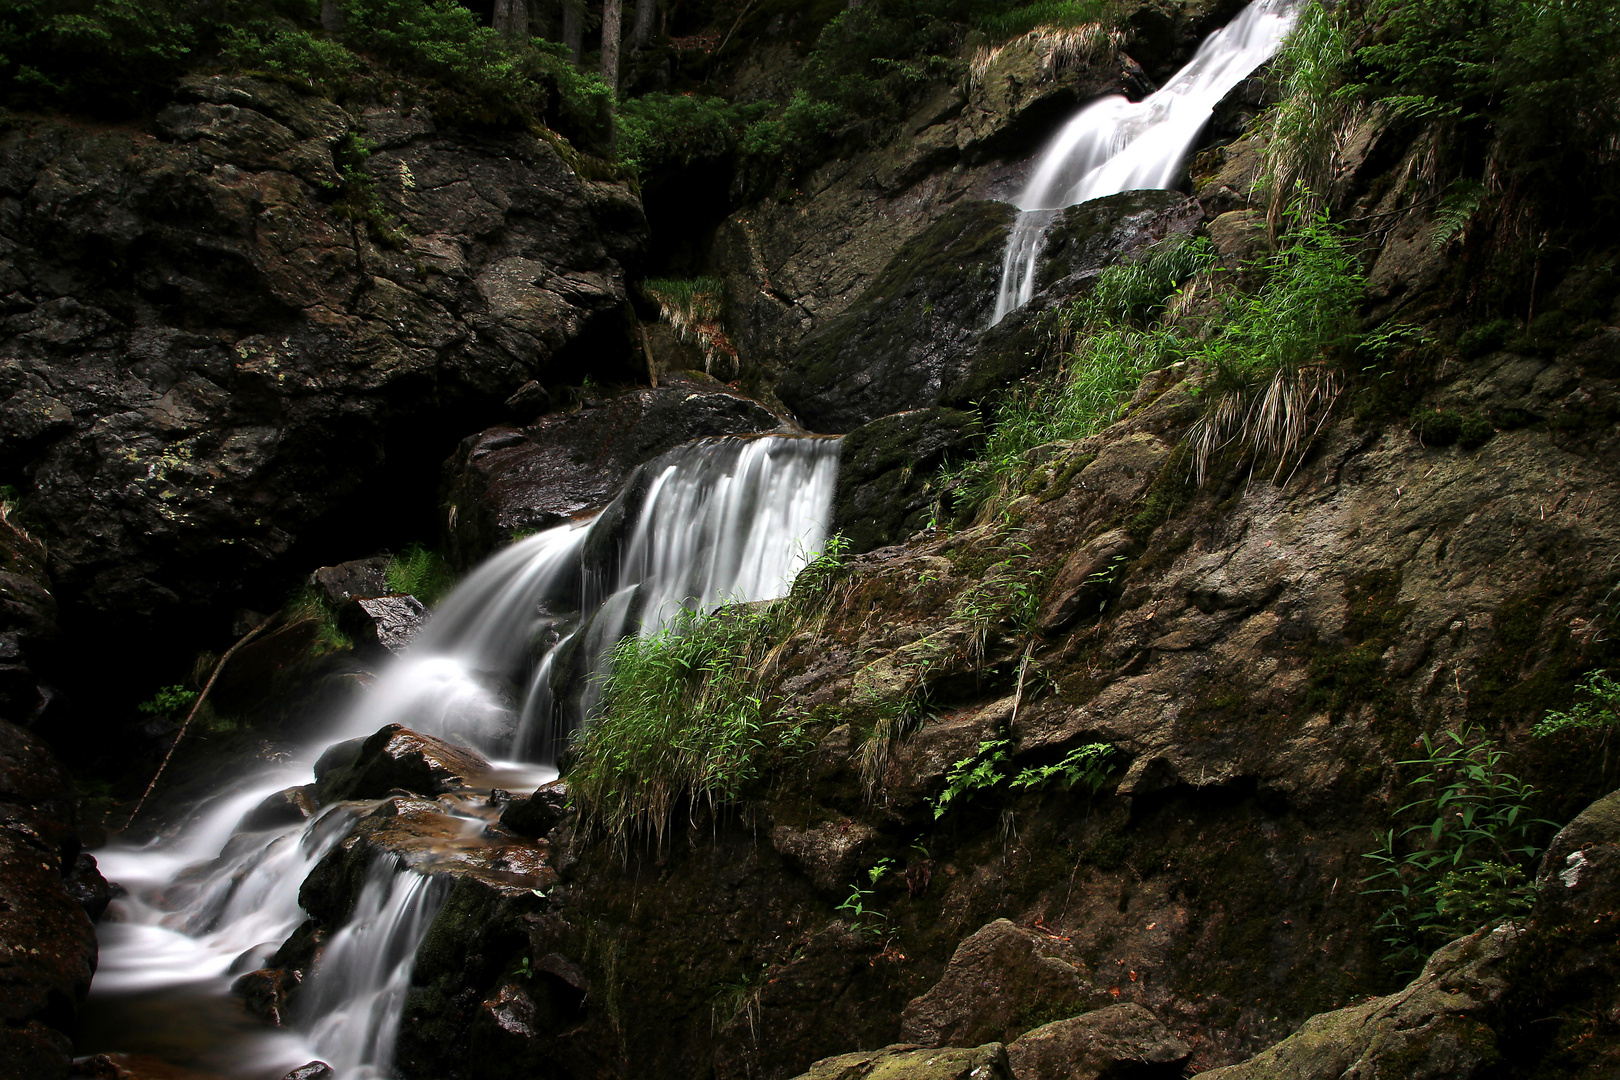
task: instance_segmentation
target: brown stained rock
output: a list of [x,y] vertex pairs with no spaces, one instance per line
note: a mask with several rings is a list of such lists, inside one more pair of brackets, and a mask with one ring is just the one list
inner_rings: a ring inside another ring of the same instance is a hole
[[1405,1080],[1469,1080],[1497,1062],[1501,1051],[1490,1025],[1493,1007],[1507,991],[1506,970],[1521,935],[1519,930],[1506,925],[1457,940],[1434,954],[1414,981],[1397,993],[1358,1005],[1312,1017],[1299,1032],[1243,1063],[1198,1074],[1199,1080],[1338,1080],[1346,1076],[1397,1076]]
[[846,891],[858,870],[864,848],[879,834],[871,825],[846,822],[824,822],[816,826],[802,829],[780,824],[770,832],[771,845],[791,863],[805,873],[818,888],[829,892]]
[[1109,999],[1094,986],[1089,973],[1065,943],[1017,926],[1007,919],[998,919],[961,941],[935,988],[908,1003],[901,1016],[901,1038],[915,1043],[934,1046],[969,1045],[992,1040],[1009,1041],[1032,1027],[1037,1018],[1076,1013],[1103,1004]]
[[242,997],[248,1013],[273,1026],[283,1026],[289,1019],[288,1006],[291,995],[303,979],[299,971],[276,968],[264,968],[245,973],[232,983],[232,991]]
[[44,1080],[67,1077],[77,1012],[88,991],[97,958],[96,940],[90,918],[70,892],[67,879],[73,874],[80,843],[73,829],[75,796],[65,771],[37,737],[0,719],[0,1062],[11,1071],[5,1075]]
[[990,1043],[970,1049],[957,1048],[921,1049],[912,1045],[898,1044],[876,1051],[868,1051],[842,1055],[818,1061],[795,1080],[1011,1080],[1006,1051],[1000,1043]]
[[1169,1031],[1152,1012],[1134,1002],[1112,1006],[1035,1028],[1006,1046],[1013,1080],[1101,1080],[1128,1075],[1133,1080],[1178,1080],[1192,1049]]
[[1054,634],[1083,616],[1095,617],[1101,613],[1104,600],[1117,578],[1123,577],[1123,568],[1115,562],[1128,555],[1133,545],[1131,536],[1122,529],[1114,529],[1099,535],[1075,551],[1064,564],[1054,580],[1039,613],[1039,627],[1044,634]]
[[434,795],[467,787],[469,779],[489,771],[489,763],[476,751],[392,724],[378,730],[354,748],[352,760],[323,757],[316,767],[318,793],[323,804],[344,799],[378,799],[397,789],[424,795]]
[[499,823],[522,836],[541,837],[548,833],[566,817],[570,811],[568,783],[558,780],[541,786],[527,798],[513,800],[502,812]]
[[308,820],[320,806],[315,797],[315,784],[287,788],[268,796],[256,807],[245,815],[237,828],[241,830],[262,830],[276,828]]
[[656,389],[641,388],[606,399],[585,401],[580,409],[543,416],[527,427],[498,426],[464,439],[444,468],[446,523],[453,558],[462,565],[471,564],[520,534],[562,523],[609,504],[635,467],[695,438],[776,430],[784,421],[759,402],[730,391],[722,384],[699,373],[681,373],[666,377]]

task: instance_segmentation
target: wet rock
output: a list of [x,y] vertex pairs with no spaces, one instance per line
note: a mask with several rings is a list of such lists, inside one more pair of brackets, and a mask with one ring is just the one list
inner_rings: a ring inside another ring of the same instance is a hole
[[38,720],[54,693],[42,680],[33,656],[57,637],[57,607],[46,565],[46,547],[13,520],[10,503],[0,502],[0,718],[27,726]]
[[378,557],[354,560],[319,568],[311,574],[310,583],[327,603],[335,607],[355,598],[384,596],[391,593],[386,574],[388,558]]
[[38,737],[0,719],[0,1059],[15,1076],[50,1080],[67,1076],[78,1009],[85,998],[96,963],[96,942],[90,917],[69,890],[80,848],[74,825],[75,796],[65,771]]
[[939,982],[927,993],[910,1001],[901,1015],[901,1037],[913,1043],[936,1046],[969,1045],[991,1040],[1008,1041],[1022,1033],[1028,1016],[1059,1011],[1077,1013],[1109,1002],[1091,983],[1089,974],[1064,943],[1000,918],[977,931],[958,946]]
[[531,837],[544,837],[570,813],[569,792],[566,781],[557,780],[541,786],[528,798],[512,800],[504,809],[499,820],[502,825],[520,835]]
[[327,1080],[335,1074],[331,1066],[322,1061],[313,1061],[286,1074],[281,1080]]
[[[21,503],[32,526],[51,548],[57,597],[149,637],[152,618],[175,618],[259,583],[314,528],[357,527],[397,479],[440,458],[463,432],[468,412],[493,407],[531,380],[576,383],[587,373],[605,381],[630,374],[623,267],[645,241],[639,202],[625,185],[582,180],[547,140],[523,131],[465,137],[436,127],[423,107],[382,104],[356,115],[278,82],[223,76],[186,82],[151,133],[38,118],[11,127],[0,140],[0,190],[13,211],[0,229],[9,298],[0,344],[0,450],[8,476],[30,478]],[[365,162],[381,204],[405,236],[398,249],[341,218],[332,207],[333,141],[366,130],[378,145]]]
[[977,415],[948,408],[933,408],[886,416],[854,429],[842,442],[830,528],[846,536],[851,554],[902,541],[929,523],[936,495],[927,482],[943,463],[967,457],[983,439]]
[[319,805],[315,797],[315,785],[303,785],[288,788],[266,797],[260,804],[245,815],[238,826],[239,830],[252,831],[276,828],[307,820],[315,813]]
[[244,974],[232,983],[232,991],[242,997],[249,1013],[273,1026],[283,1026],[289,1019],[288,1007],[291,996],[302,980],[301,972],[279,968],[262,968]]
[[1135,1080],[1175,1080],[1181,1076],[1192,1049],[1168,1030],[1152,1012],[1135,1003],[1112,1006],[1033,1029],[1006,1046],[1010,1069],[1015,1080],[1095,1080],[1128,1076]]
[[953,359],[987,322],[994,307],[1007,229],[1014,216],[1013,208],[1002,202],[964,200],[900,248],[876,279],[848,309],[810,337],[788,362],[776,392],[809,429],[824,432],[847,432],[885,415],[939,405]]
[[93,921],[99,921],[112,900],[123,893],[122,888],[114,883],[110,883],[100,872],[95,859],[87,852],[81,851],[64,880],[68,893]]
[[427,609],[416,597],[407,595],[361,596],[350,600],[339,609],[338,626],[361,648],[378,647],[397,653],[405,648],[426,623]]
[[1500,1061],[1500,1046],[1488,1022],[1494,1007],[1508,988],[1505,969],[1521,934],[1514,928],[1506,925],[1464,937],[1435,952],[1413,983],[1397,993],[1358,1005],[1312,1017],[1299,1032],[1243,1063],[1198,1074],[1200,1080],[1337,1080],[1345,1076],[1399,1076],[1406,1080],[1470,1079]]
[[1133,547],[1133,540],[1124,529],[1114,529],[1101,534],[1077,549],[1063,565],[1043,603],[1039,615],[1040,630],[1047,634],[1058,632],[1083,615],[1094,617],[1101,613],[1102,603],[1113,587],[1116,580],[1123,575],[1123,561]]
[[795,1080],[940,1080],[1012,1080],[1005,1048],[1000,1043],[991,1043],[973,1048],[920,1049],[913,1045],[897,1044],[880,1050],[841,1055],[818,1061]]
[[363,740],[349,759],[351,742],[328,750],[317,764],[317,789],[322,803],[351,799],[378,799],[397,789],[430,796],[467,787],[469,778],[488,771],[489,763],[477,752],[391,723]]
[[850,882],[855,879],[864,848],[878,836],[877,830],[869,825],[845,821],[841,822],[824,822],[815,827],[800,829],[785,825],[777,825],[770,834],[771,845],[791,863],[804,872],[820,890],[830,892],[847,891]]
[[587,401],[577,410],[543,416],[526,428],[499,426],[464,439],[444,470],[446,527],[452,559],[467,566],[521,534],[559,524],[609,504],[635,467],[695,438],[776,430],[784,421],[760,403],[729,391],[723,384],[696,373],[667,377],[657,389],[642,388],[602,400]]

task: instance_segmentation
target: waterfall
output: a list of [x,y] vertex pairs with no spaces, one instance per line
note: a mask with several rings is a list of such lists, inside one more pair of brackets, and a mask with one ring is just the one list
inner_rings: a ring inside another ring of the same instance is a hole
[[333,936],[314,974],[307,1004],[314,1050],[346,1080],[386,1080],[390,1076],[394,1046],[417,949],[448,894],[449,880],[429,878],[402,867],[386,856],[372,862],[349,923]]
[[[96,1051],[135,1049],[228,1076],[265,1077],[319,1057],[335,1067],[338,1080],[378,1080],[387,1076],[415,953],[447,893],[448,881],[380,857],[370,865],[350,919],[334,932],[287,1029],[273,1030],[247,1020],[228,992],[234,978],[263,964],[304,918],[298,889],[318,861],[340,843],[368,804],[339,804],[309,821],[264,829],[243,829],[244,816],[274,792],[309,780],[309,766],[326,746],[394,722],[475,746],[493,757],[550,757],[567,730],[589,718],[600,674],[615,642],[629,633],[657,633],[678,610],[785,596],[797,570],[824,542],[838,466],[837,438],[760,436],[698,440],[640,467],[612,505],[598,516],[523,538],[486,560],[441,604],[417,640],[383,672],[361,703],[300,755],[305,764],[278,764],[238,779],[204,806],[178,837],[141,848],[114,846],[96,853],[104,870],[129,890],[100,928],[101,962],[89,1009]],[[517,789],[555,778],[555,768],[507,760],[476,784]],[[466,836],[477,838],[500,811],[481,800],[441,800],[444,814],[467,819]]]
[[1178,178],[1184,160],[1221,99],[1275,53],[1295,21],[1299,0],[1254,0],[1229,24],[1205,39],[1190,62],[1159,90],[1136,104],[1117,94],[1092,101],[1071,118],[1043,149],[1026,184],[1015,201],[1020,213],[1009,235],[992,326],[1033,296],[1036,266],[1046,231],[1062,209],[1085,201],[1130,190],[1171,187]]

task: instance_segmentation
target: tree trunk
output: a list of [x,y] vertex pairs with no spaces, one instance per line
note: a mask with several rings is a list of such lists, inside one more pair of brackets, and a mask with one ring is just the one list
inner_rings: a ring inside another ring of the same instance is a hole
[[342,0],[322,0],[320,8],[320,21],[323,29],[330,33],[338,33],[343,29],[346,21],[345,17],[346,13]]
[[602,29],[601,74],[603,79],[616,96],[618,88],[619,51],[622,16],[622,0],[604,0]]
[[583,56],[584,12],[578,0],[563,0],[562,29],[562,42],[569,49],[574,63],[578,64]]
[[637,0],[634,24],[630,44],[633,49],[641,49],[647,45],[651,37],[657,13],[657,0]]
[[492,24],[494,29],[506,39],[523,39],[529,35],[529,14],[527,0],[494,0]]

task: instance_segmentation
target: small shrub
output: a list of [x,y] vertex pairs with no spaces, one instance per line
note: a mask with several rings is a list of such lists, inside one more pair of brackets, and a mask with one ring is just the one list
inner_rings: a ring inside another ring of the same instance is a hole
[[138,711],[149,716],[167,717],[183,712],[197,699],[197,693],[178,684],[159,688],[152,697],[136,706]]
[[1393,813],[1398,822],[1378,838],[1378,847],[1363,855],[1379,868],[1362,880],[1364,892],[1378,898],[1383,911],[1374,925],[1390,950],[1385,959],[1403,974],[1417,970],[1435,947],[1493,921],[1525,913],[1531,904],[1531,883],[1525,871],[1543,849],[1535,837],[1551,823],[1531,818],[1530,805],[1538,791],[1506,771],[1507,752],[1472,728],[1421,736],[1422,757],[1397,763],[1420,773],[1406,785],[1415,797]]
[[1107,743],[1085,744],[1074,749],[1055,765],[1026,767],[1014,773],[1010,767],[1012,741],[999,738],[981,742],[976,754],[956,762],[946,774],[946,786],[932,802],[936,821],[954,805],[968,800],[976,794],[996,790],[1032,790],[1061,782],[1065,791],[1080,786],[1093,796],[1106,786],[1115,749]]
[[854,932],[874,938],[881,938],[888,932],[889,916],[867,904],[876,892],[876,886],[893,868],[893,859],[882,859],[864,873],[868,884],[863,886],[858,878],[852,885],[850,895],[835,909],[849,919]]
[[1598,669],[1585,675],[1575,686],[1576,703],[1567,711],[1549,710],[1544,717],[1532,730],[1532,735],[1539,739],[1567,737],[1601,751],[1601,774],[1606,778],[1608,774],[1611,736],[1620,725],[1620,682],[1610,677],[1605,669]]
[[220,55],[225,64],[242,69],[263,71],[298,79],[328,94],[337,93],[365,70],[364,62],[339,42],[320,37],[304,29],[258,25],[251,28],[229,26],[221,37]]
[[720,160],[735,151],[749,126],[771,107],[766,104],[739,107],[717,96],[655,92],[621,102],[617,115],[619,160],[624,167],[645,183],[664,169],[686,166],[703,159]]

